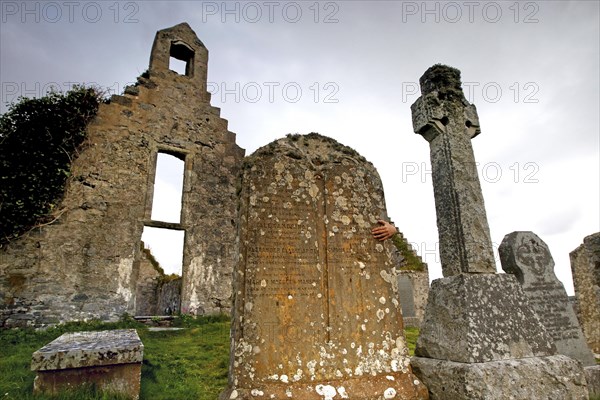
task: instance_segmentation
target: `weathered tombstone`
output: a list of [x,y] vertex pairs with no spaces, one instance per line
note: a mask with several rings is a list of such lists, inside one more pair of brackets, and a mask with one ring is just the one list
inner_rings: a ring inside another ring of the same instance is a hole
[[514,276],[494,274],[496,270],[483,199],[477,173],[470,139],[480,133],[478,118],[475,107],[467,102],[462,91],[459,71],[451,67],[436,65],[427,70],[420,80],[422,95],[412,106],[414,130],[430,143],[432,171],[442,266],[444,278],[435,280],[431,286],[425,315],[412,364],[415,373],[428,387],[432,399],[496,399],[503,398],[522,399],[543,398],[586,399],[588,395],[583,370],[578,362],[562,355],[556,355],[554,343],[529,305],[522,289]]
[[65,334],[33,353],[31,367],[37,373],[34,383],[34,392],[53,394],[61,390],[70,389],[85,384],[93,384],[99,389],[111,393],[118,394],[131,399],[139,399],[141,368],[143,357],[143,345],[135,329],[123,330],[69,333]]
[[398,276],[398,287],[400,302],[402,310],[403,319],[410,318],[416,318],[416,311],[414,301],[414,290],[413,286],[412,281],[409,276],[408,276],[402,274]]
[[585,366],[596,365],[594,357],[588,347],[564,287],[554,273],[554,261],[547,245],[534,232],[514,232],[505,236],[499,247],[499,253],[502,266],[505,272],[515,275],[522,287],[531,305],[555,343],[557,352],[578,360]]
[[402,309],[403,321],[405,328],[411,327],[415,327],[419,328],[423,320],[429,289],[429,279],[428,266],[417,253],[413,245],[404,236],[402,232],[399,232],[390,239],[397,249],[397,258],[400,262],[399,266],[400,270],[398,276],[399,298]]
[[429,279],[427,270],[423,271],[400,270],[398,277],[398,284],[399,298],[402,310],[404,328],[411,327],[420,327],[424,317],[429,290]]
[[375,241],[370,234],[378,219],[387,217],[381,181],[374,167],[353,150],[318,134],[288,136],[258,150],[245,161],[241,194],[241,210],[240,260],[234,279],[235,302],[232,323],[232,342],[229,388],[221,395],[222,399],[272,398],[277,399],[415,399],[427,398],[427,390],[411,372],[404,336],[391,243]]
[[600,232],[584,237],[583,244],[578,247],[570,253],[570,260],[575,292],[577,300],[578,318],[588,344],[593,352],[600,355]]

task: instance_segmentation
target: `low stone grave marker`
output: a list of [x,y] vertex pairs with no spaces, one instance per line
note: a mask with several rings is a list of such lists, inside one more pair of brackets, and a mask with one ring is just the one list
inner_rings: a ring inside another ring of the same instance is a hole
[[416,313],[414,301],[414,290],[413,286],[412,281],[409,276],[403,275],[398,275],[398,287],[400,302],[402,310],[403,319],[416,317]]
[[143,345],[135,329],[122,330],[66,333],[40,349],[33,353],[31,367],[37,374],[34,383],[34,393],[44,393],[53,394],[64,389],[75,388],[84,384],[91,384],[104,391],[127,396],[132,399],[139,399],[141,368],[143,357]]

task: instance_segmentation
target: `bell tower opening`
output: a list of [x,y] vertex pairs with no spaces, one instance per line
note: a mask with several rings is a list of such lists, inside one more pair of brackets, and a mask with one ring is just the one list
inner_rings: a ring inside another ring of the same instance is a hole
[[169,54],[170,54],[169,65],[169,69],[181,75],[189,76],[189,77],[193,76],[193,68],[194,50],[190,46],[179,40],[171,42]]

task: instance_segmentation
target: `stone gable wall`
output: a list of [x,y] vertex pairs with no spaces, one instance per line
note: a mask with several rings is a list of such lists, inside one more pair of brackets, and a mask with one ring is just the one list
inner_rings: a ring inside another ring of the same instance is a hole
[[[63,321],[94,318],[114,321],[124,313],[135,314],[135,294],[140,265],[140,241],[144,225],[185,230],[183,269],[182,311],[193,314],[215,313],[229,310],[231,293],[230,282],[236,255],[237,206],[236,191],[238,171],[245,152],[235,142],[235,135],[227,130],[227,121],[219,117],[220,110],[210,105],[210,96],[206,89],[207,50],[186,23],[157,32],[152,52],[149,71],[138,79],[138,85],[127,88],[123,96],[113,96],[109,104],[102,104],[95,119],[88,128],[88,136],[78,158],[74,161],[63,201],[57,208],[55,221],[28,233],[1,251],[0,259],[0,326],[44,325]],[[185,159],[184,183],[181,219],[179,225],[150,221],[154,176],[157,154],[160,150]],[[172,43],[192,49],[192,76],[182,76],[168,69],[169,47]]]
[[[132,315],[161,315],[169,306],[172,311],[198,315],[231,311],[233,270],[238,258],[238,195],[240,174],[245,151],[235,143],[235,135],[227,129],[227,121],[220,117],[220,109],[210,106],[210,95],[206,90],[208,52],[189,25],[184,23],[157,32],[152,49],[148,71],[138,78],[137,84],[126,88],[124,94],[113,96],[108,104],[102,104],[95,119],[88,128],[88,136],[72,166],[62,202],[57,206],[52,223],[34,229],[0,251],[0,327],[41,326],[72,320],[90,319],[115,320],[125,313]],[[152,221],[151,215],[157,155],[160,151],[185,160],[181,219],[179,223]],[[140,246],[143,226],[185,230],[182,278],[161,285],[159,275],[146,258]],[[414,282],[417,321],[421,320],[428,289],[427,268],[420,273],[409,272]],[[168,69],[170,56],[187,60],[187,75],[181,75]],[[400,269],[405,266],[404,254],[398,257]]]

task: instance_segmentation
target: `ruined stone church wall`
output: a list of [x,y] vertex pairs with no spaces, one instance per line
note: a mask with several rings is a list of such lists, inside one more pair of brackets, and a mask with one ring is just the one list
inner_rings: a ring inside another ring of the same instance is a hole
[[[420,327],[424,317],[429,291],[429,280],[428,271],[418,271],[402,270],[398,272],[399,286],[399,296],[403,311],[404,327]],[[406,282],[410,282],[408,285]]]
[[[72,166],[63,201],[56,207],[54,222],[33,230],[0,251],[0,327],[54,324],[62,321],[89,319],[115,320],[124,314],[147,315],[161,314],[177,302],[180,312],[196,315],[229,312],[231,308],[233,269],[238,257],[237,214],[240,171],[245,152],[235,142],[235,134],[228,131],[226,120],[220,118],[220,109],[211,106],[207,85],[208,51],[189,26],[184,23],[158,32],[152,47],[149,70],[140,76],[136,85],[127,87],[124,94],[112,96],[110,103],[102,104],[95,119],[88,128],[88,137]],[[180,223],[153,221],[151,216],[157,156],[160,152],[172,155],[184,161],[184,182]],[[139,245],[144,226],[185,231],[182,279],[163,284]],[[422,320],[428,285],[427,271],[425,263],[422,271],[408,271],[414,298],[415,326]],[[186,62],[186,75],[181,75],[168,69],[171,56]],[[398,266],[402,269],[407,260],[400,256]]]
[[136,290],[136,307],[135,316],[148,316],[159,315],[157,312],[158,294],[160,279],[162,275],[154,266],[149,258],[149,254],[142,250],[140,258],[139,269]]
[[182,277],[168,281],[160,282],[157,289],[157,299],[156,297],[157,304],[156,315],[171,315],[179,313],[180,309],[182,288]]
[[[206,89],[206,68],[209,53],[186,23],[158,32],[152,50],[149,72],[138,79],[138,85],[127,89],[123,96],[113,96],[109,104],[102,104],[95,119],[88,128],[88,137],[78,158],[73,162],[63,201],[57,208],[55,221],[28,233],[2,251],[0,262],[0,326],[42,325],[61,321],[95,318],[113,321],[124,313],[134,314],[136,284],[139,273],[141,235],[145,226],[184,230],[182,311],[193,314],[212,313],[229,310],[231,293],[230,282],[236,255],[236,188],[239,169],[245,151],[235,144],[235,135],[227,130],[227,121],[220,117],[220,110],[210,105],[210,96]],[[151,221],[153,185],[158,151],[174,155],[185,161],[184,183],[181,218],[178,224]],[[188,76],[168,70],[170,55],[188,60]]]
[[595,354],[600,354],[600,231],[584,238],[583,243],[570,253],[570,259],[576,298],[576,313],[588,345]]

